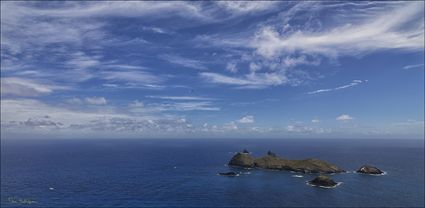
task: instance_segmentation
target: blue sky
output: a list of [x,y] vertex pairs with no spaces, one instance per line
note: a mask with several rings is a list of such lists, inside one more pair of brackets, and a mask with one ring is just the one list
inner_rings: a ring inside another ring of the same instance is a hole
[[146,2],[138,1],[48,2],[1,2],[1,133],[3,138],[255,138],[424,138],[424,2],[276,2],[235,2],[229,1],[207,2]]

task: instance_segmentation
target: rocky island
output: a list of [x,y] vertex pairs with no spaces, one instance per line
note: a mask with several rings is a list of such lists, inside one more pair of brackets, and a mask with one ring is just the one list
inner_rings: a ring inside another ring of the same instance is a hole
[[250,155],[247,151],[237,153],[233,156],[228,164],[229,166],[233,166],[247,168],[258,168],[280,170],[284,170],[305,173],[324,173],[328,174],[333,173],[338,173],[344,172],[346,171],[334,165],[322,160],[316,159],[292,160],[279,157],[274,153],[270,151],[266,154],[268,155],[259,158],[255,158]]
[[339,184],[338,183],[334,181],[330,178],[328,176],[320,175],[319,176],[310,181],[308,181],[309,186],[310,185],[324,187],[329,188],[334,187]]
[[379,175],[384,173],[384,172],[377,168],[373,166],[367,165],[365,165],[363,166],[357,170],[358,173],[367,174]]
[[231,177],[235,176],[239,176],[239,173],[231,171],[232,172],[219,172],[218,175],[225,176],[231,176]]

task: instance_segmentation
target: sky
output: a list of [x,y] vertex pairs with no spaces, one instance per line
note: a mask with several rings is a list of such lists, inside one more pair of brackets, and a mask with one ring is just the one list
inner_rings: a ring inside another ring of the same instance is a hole
[[206,2],[162,1],[87,1],[48,2],[1,1],[1,139],[30,138],[343,138],[424,138],[424,1],[383,2],[275,1],[210,1]]

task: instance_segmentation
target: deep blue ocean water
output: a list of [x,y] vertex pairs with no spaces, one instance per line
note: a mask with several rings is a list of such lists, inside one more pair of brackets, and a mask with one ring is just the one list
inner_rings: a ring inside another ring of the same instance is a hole
[[[49,140],[1,140],[1,207],[120,207],[169,207],[173,206],[190,207],[218,207],[222,206],[251,207],[320,207],[324,206],[337,207],[387,206],[398,207],[424,207],[424,140],[401,140],[295,139],[154,139],[135,140],[127,139],[105,140]],[[247,148],[255,156],[260,156],[271,150],[280,156],[292,159],[317,158],[326,160],[350,171],[354,171],[364,164],[371,164],[386,171],[388,175],[380,176],[359,175],[354,173],[336,174],[331,176],[335,181],[344,183],[333,189],[325,189],[306,185],[304,181],[312,179],[315,175],[306,174],[303,178],[292,177],[293,173],[285,171],[253,170],[241,170],[244,174],[238,177],[230,177],[218,176],[216,172],[234,170],[225,165],[235,152]]]

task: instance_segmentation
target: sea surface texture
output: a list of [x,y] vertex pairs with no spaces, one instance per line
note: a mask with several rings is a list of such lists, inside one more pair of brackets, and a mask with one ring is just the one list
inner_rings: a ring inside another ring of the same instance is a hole
[[[63,140],[34,140],[1,140],[1,207],[149,207],[170,207],[174,206],[187,207],[283,207],[343,207],[382,206],[395,207],[424,207],[424,140],[418,140],[316,139],[153,139],[137,140],[133,139],[97,140],[93,139]],[[255,157],[265,155],[269,149],[281,157],[292,159],[318,158],[331,162],[349,171],[354,171],[364,164],[374,165],[386,172],[384,176],[374,176],[349,173],[330,175],[334,180],[343,184],[331,189],[307,186],[305,182],[314,178],[315,174],[300,174],[304,177],[294,177],[295,173],[284,171],[258,170],[254,169],[249,170],[232,168],[225,166],[234,153],[244,149],[250,150]],[[241,171],[240,177],[218,176],[217,172],[231,171]]]

